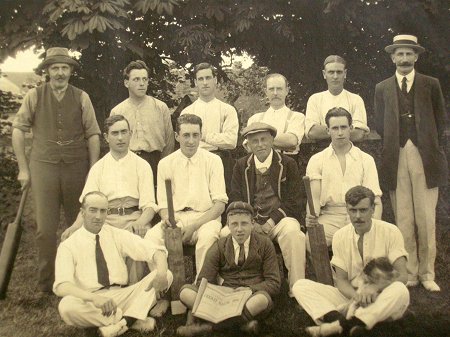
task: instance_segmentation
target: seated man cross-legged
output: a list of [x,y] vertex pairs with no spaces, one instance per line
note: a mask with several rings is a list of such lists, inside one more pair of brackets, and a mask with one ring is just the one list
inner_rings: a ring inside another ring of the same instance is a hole
[[[395,225],[372,218],[375,207],[375,194],[369,189],[362,186],[355,186],[346,193],[345,198],[351,223],[340,229],[334,235],[332,244],[333,254],[331,262],[336,272],[335,287],[304,279],[297,281],[293,288],[293,292],[297,301],[319,326],[307,327],[306,332],[311,336],[327,336],[337,334],[341,334],[353,336],[363,336],[379,322],[400,319],[406,311],[410,300],[409,293],[406,287],[407,277],[406,263],[408,254],[405,249],[402,235],[400,231]],[[391,273],[386,283],[374,276],[380,273],[364,269],[372,261],[382,257],[387,258],[395,271],[382,267],[386,272]],[[371,280],[367,283],[367,275],[372,276]]]
[[277,258],[273,244],[267,236],[254,232],[253,207],[247,203],[238,201],[230,204],[227,209],[227,224],[231,233],[227,236],[218,240],[208,251],[196,285],[185,285],[180,292],[180,300],[192,311],[201,279],[206,278],[209,283],[217,284],[219,275],[223,280],[222,286],[240,290],[245,288],[251,289],[252,294],[245,304],[241,316],[230,318],[215,325],[211,323],[188,322],[187,325],[179,327],[177,333],[182,336],[191,336],[208,333],[226,327],[239,326],[243,332],[252,333],[258,333],[258,322],[256,318],[265,316],[272,308],[272,297],[278,294],[281,284]]
[[[168,289],[172,281],[172,274],[167,270],[166,256],[167,252],[163,246],[158,247],[134,234],[108,225],[105,221],[108,207],[108,200],[103,193],[95,191],[85,195],[82,202],[81,213],[84,225],[66,240],[61,243],[58,249],[55,265],[55,282],[52,289],[56,295],[63,297],[59,305],[59,312],[64,322],[70,325],[83,328],[98,327],[100,335],[104,337],[119,336],[130,328],[144,332],[154,330],[155,320],[151,317],[147,317],[150,309],[155,305],[162,292]],[[125,260],[128,256],[137,261],[154,262],[157,269],[135,284],[128,287],[128,275]]]

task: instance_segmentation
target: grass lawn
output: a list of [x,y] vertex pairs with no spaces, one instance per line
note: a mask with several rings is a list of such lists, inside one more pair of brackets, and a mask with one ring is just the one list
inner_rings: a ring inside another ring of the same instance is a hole
[[[24,232],[6,300],[0,301],[0,337],[45,337],[62,336],[67,337],[88,336],[84,331],[67,326],[61,321],[57,311],[58,300],[56,296],[40,298],[36,295],[36,283],[37,261],[34,241],[35,231],[30,197],[24,218]],[[436,280],[443,290],[439,293],[428,293],[420,286],[411,290],[411,304],[403,319],[396,322],[384,323],[375,327],[367,336],[384,337],[388,336],[403,337],[411,336],[424,337],[450,336],[449,300],[449,225],[447,212],[438,212],[437,238],[438,242],[438,255],[436,263]],[[284,281],[281,296],[277,299],[272,313],[261,325],[262,329],[261,336],[274,337],[305,336],[304,328],[314,323],[295,301],[287,296],[287,285]],[[185,316],[173,316],[167,314],[157,322],[157,329],[146,336],[175,336],[176,327],[185,323]],[[1,197],[2,209],[0,220],[3,228],[0,232],[0,242],[3,242],[5,224],[13,219],[19,196],[8,194],[3,189]],[[216,334],[212,336],[242,336],[241,331],[230,331]],[[140,333],[129,331],[122,336],[129,337],[145,336]],[[440,198],[440,209],[447,209],[446,204],[441,204],[449,198]]]

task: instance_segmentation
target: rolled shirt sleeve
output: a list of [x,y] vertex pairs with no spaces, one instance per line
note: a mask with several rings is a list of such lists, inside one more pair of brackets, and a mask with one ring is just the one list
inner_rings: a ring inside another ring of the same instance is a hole
[[236,109],[229,105],[222,104],[224,108],[224,117],[221,132],[214,132],[208,133],[205,137],[205,142],[218,147],[220,149],[232,149],[236,148],[238,136],[239,124]]
[[84,130],[85,138],[88,139],[92,136],[101,134],[100,129],[97,122],[95,113],[94,108],[88,94],[82,90],[81,99],[82,115],[82,119]]
[[14,118],[13,127],[21,130],[24,132],[30,132],[33,124],[35,109],[36,111],[37,99],[37,93],[36,88],[31,88],[25,96],[22,104]]

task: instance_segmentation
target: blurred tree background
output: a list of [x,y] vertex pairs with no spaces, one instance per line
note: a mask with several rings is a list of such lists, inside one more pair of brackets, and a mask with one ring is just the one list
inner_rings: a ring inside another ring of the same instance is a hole
[[[192,0],[3,0],[0,4],[0,61],[20,50],[36,47],[64,46],[81,53],[79,60],[81,66],[72,82],[89,93],[95,106],[100,123],[112,107],[126,97],[121,71],[128,62],[135,59],[143,59],[151,69],[150,93],[175,107],[178,103],[173,93],[178,78],[171,69],[184,69],[188,74],[193,64],[206,60],[218,67],[220,80],[226,90],[226,99],[233,104],[241,96],[261,93],[261,79],[267,71],[284,73],[291,84],[290,106],[304,112],[307,99],[312,93],[326,88],[321,72],[323,59],[330,54],[341,54],[348,62],[347,88],[363,97],[368,111],[369,125],[372,124],[372,100],[375,83],[394,74],[394,66],[384,49],[396,34],[407,33],[418,35],[419,43],[428,50],[420,57],[417,67],[419,71],[439,78],[448,102],[449,74],[449,2],[441,0]],[[253,59],[254,65],[248,70],[238,66],[225,68],[222,56],[228,56],[228,60],[245,52]]]

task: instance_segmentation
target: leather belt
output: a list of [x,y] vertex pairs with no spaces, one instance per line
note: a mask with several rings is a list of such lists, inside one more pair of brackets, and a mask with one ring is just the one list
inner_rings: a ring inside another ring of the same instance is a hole
[[186,207],[182,209],[181,212],[193,211],[194,209],[190,207]]
[[139,207],[137,206],[133,206],[131,207],[126,208],[122,207],[112,208],[108,208],[108,212],[107,213],[108,215],[112,214],[116,214],[121,216],[126,215],[132,214],[134,212],[139,210]]

